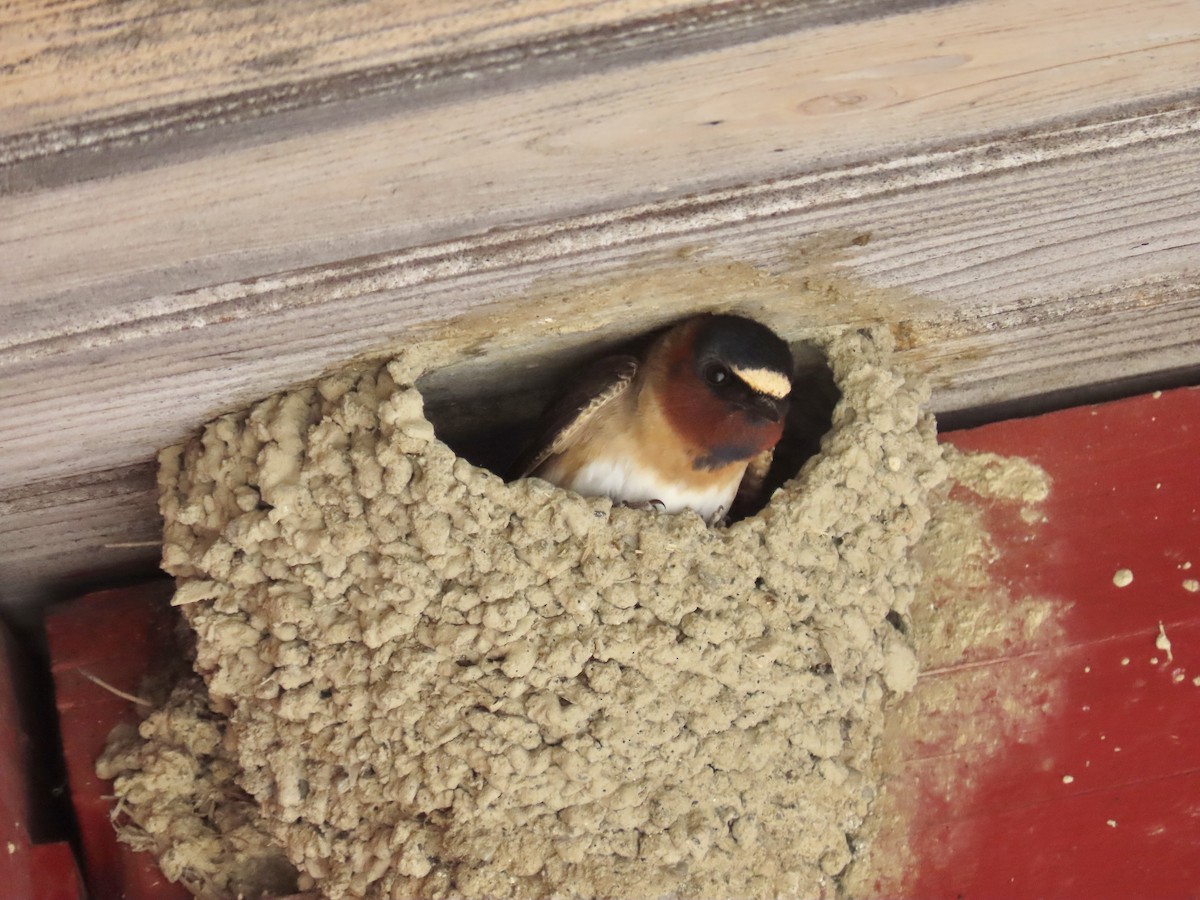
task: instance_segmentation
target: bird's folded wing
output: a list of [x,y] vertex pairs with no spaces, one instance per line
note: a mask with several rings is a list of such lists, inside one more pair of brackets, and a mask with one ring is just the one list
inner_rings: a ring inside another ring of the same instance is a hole
[[535,439],[514,466],[512,477],[519,478],[529,475],[549,458],[569,448],[583,429],[599,410],[620,396],[631,384],[638,370],[639,362],[635,356],[622,355],[603,358],[587,369],[573,386],[546,411],[539,424]]

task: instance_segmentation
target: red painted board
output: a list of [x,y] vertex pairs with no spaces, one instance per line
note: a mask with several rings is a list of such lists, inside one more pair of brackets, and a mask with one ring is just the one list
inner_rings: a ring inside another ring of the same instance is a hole
[[181,886],[166,881],[149,854],[135,852],[118,842],[109,817],[110,784],[99,779],[93,768],[112,728],[122,722],[138,722],[136,707],[88,678],[89,674],[122,691],[136,695],[143,677],[164,667],[177,646],[173,634],[175,615],[169,604],[171,584],[159,582],[132,589],[98,592],[55,608],[47,617],[47,629],[68,779],[83,846],[85,878],[93,897],[134,900],[182,900],[191,894]]
[[31,748],[29,738],[22,725],[18,686],[13,659],[15,648],[14,640],[6,627],[0,622],[0,896],[36,900],[82,900],[84,894],[73,852],[66,842],[34,844],[30,834],[30,814],[37,799],[31,789]]
[[[1050,475],[1051,485],[1037,542],[1022,539],[1013,507],[998,503],[986,515],[1001,553],[997,566],[1012,595],[1051,598],[1058,608],[1063,637],[1034,660],[1023,652],[988,663],[1056,682],[1062,699],[1037,734],[1011,736],[999,751],[970,773],[977,788],[963,793],[960,804],[924,804],[910,838],[917,861],[907,892],[918,898],[1153,898],[1200,898],[1200,595],[1191,579],[1200,579],[1200,389],[1188,388],[943,435],[943,440],[961,449],[1026,457]],[[1160,623],[1171,644],[1170,656],[1156,644]],[[1118,587],[1113,576],[1126,568],[1133,582]],[[926,747],[912,761],[918,773]]]
[[6,628],[0,622],[0,884],[11,886],[15,896],[31,896],[33,891],[31,845],[28,829],[30,803],[28,773],[29,739],[21,724],[21,717],[10,658],[12,654],[13,642]]
[[[67,841],[33,845],[31,853],[33,863],[32,900],[83,900],[87,895],[74,852]],[[12,897],[20,896],[16,894],[5,894]]]

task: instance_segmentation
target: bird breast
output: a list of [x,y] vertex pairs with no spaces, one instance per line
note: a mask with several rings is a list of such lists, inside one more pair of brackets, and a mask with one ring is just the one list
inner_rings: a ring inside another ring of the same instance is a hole
[[577,493],[587,496],[607,496],[619,502],[642,503],[654,500],[662,503],[667,513],[676,513],[688,509],[694,510],[707,521],[719,511],[727,512],[732,504],[745,467],[703,484],[688,484],[667,479],[657,470],[641,465],[627,457],[611,457],[591,460],[577,469],[565,486]]
[[692,508],[708,521],[720,511],[728,512],[749,461],[743,460],[716,466],[697,466],[699,449],[682,440],[652,393],[632,390],[598,412],[567,449],[549,459],[532,474],[585,496],[607,496],[615,501],[635,504],[658,500],[671,514]]

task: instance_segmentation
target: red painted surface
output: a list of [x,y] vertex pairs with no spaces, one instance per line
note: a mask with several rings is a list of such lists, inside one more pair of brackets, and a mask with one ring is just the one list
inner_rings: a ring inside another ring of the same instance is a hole
[[28,832],[29,810],[28,767],[29,739],[21,725],[11,661],[12,637],[0,623],[0,885],[11,885],[15,896],[32,895],[31,843]]
[[[30,850],[33,864],[31,900],[83,900],[86,896],[83,880],[73,851],[67,842],[34,845]],[[4,895],[14,897],[21,896],[14,893]]]
[[[1064,697],[1060,709],[1031,742],[1013,741],[974,775],[980,784],[959,809],[926,808],[912,841],[920,863],[910,894],[922,898],[1157,898],[1200,898],[1200,683],[1200,593],[1184,589],[1185,579],[1200,579],[1200,389],[1183,389],[1094,407],[1087,407],[945,435],[944,440],[960,448],[1027,457],[1045,469],[1053,483],[1038,541],[1015,540],[1013,509],[994,508],[988,518],[1003,552],[999,571],[1016,595],[1052,598],[1062,604],[1063,642],[1037,659],[1037,669],[1057,681]],[[1119,588],[1112,579],[1119,568],[1133,571],[1133,583]],[[1172,659],[1156,645],[1160,621],[1170,641]],[[1032,670],[1036,667],[1018,654],[999,664]]]
[[34,900],[83,900],[83,893],[73,852],[67,843],[33,844],[29,830],[31,804],[37,801],[30,792],[30,742],[22,726],[12,660],[14,639],[0,622],[0,896]]
[[[1200,574],[1200,389],[1181,390],[953,433],[942,439],[963,449],[1028,457],[1050,473],[1052,488],[1037,542],[1026,541],[1012,505],[989,510],[989,526],[1003,552],[1000,573],[1017,595],[1054,598],[1061,606],[1065,637],[1055,649],[1040,651],[1036,669],[1056,679],[1062,699],[1053,717],[1034,734],[1017,735],[973,773],[978,785],[959,805],[924,803],[910,838],[919,863],[908,895],[923,900],[1027,897],[1100,900],[1200,898],[1200,685],[1200,594],[1184,590],[1183,582]],[[131,706],[78,675],[81,668],[133,693],[158,651],[169,645],[166,589],[157,587],[92,595],[52,616],[49,626],[71,784],[84,838],[88,872],[96,896],[146,900],[187,896],[178,887],[164,884],[148,858],[117,845],[107,818],[106,786],[93,775],[92,763],[116,721],[137,719]],[[1017,648],[992,664],[1032,672],[1030,658]],[[1154,645],[1160,620],[1171,642],[1173,661]],[[1133,584],[1119,589],[1111,579],[1120,567],[1133,571]]]
[[[173,900],[191,897],[188,891],[165,880],[152,857],[119,844],[109,818],[111,785],[95,775],[94,764],[115,724],[140,720],[135,705],[91,681],[84,673],[100,678],[115,688],[136,695],[144,676],[164,665],[177,646],[172,634],[174,614],[169,605],[170,585],[160,582],[133,589],[99,592],[55,609],[46,620],[68,778],[83,847],[85,875],[91,895],[102,900]],[[46,900],[60,895],[44,894]]]

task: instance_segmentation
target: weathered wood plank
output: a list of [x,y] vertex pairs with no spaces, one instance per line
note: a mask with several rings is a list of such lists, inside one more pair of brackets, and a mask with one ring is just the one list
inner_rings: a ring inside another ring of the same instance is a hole
[[[577,333],[557,338],[547,328],[545,346],[563,352],[588,342],[587,328],[632,330],[685,309],[730,301],[704,292],[704,266],[720,270],[723,258],[745,259],[782,272],[795,265],[789,239],[815,231],[844,230],[841,268],[902,286],[906,277],[938,290],[930,296],[864,290],[847,306],[814,305],[794,311],[796,324],[892,322],[910,360],[936,383],[935,406],[940,412],[1081,388],[1100,382],[1200,367],[1200,291],[1185,248],[1196,243],[1198,195],[1171,174],[1200,152],[1198,138],[1187,136],[1135,144],[1095,160],[1087,153],[1005,173],[937,181],[925,167],[926,184],[898,194],[864,176],[849,181],[861,195],[852,202],[807,184],[788,207],[769,193],[757,209],[747,211],[744,196],[696,198],[694,208],[664,203],[657,217],[643,210],[427,248],[419,253],[281,275],[274,285],[231,286],[206,292],[198,309],[61,338],[46,358],[35,354],[0,369],[4,490],[0,490],[0,529],[6,600],[26,606],[59,586],[100,571],[121,575],[151,567],[157,556],[151,455],[215,413],[412,334],[415,324],[437,322],[451,303],[494,315],[515,315],[512,301],[531,291],[546,304],[545,276],[559,271],[558,291],[568,293],[585,269],[601,280],[641,272],[652,259],[678,279],[682,292],[664,298],[660,281],[635,310],[591,309],[586,291],[575,305]],[[1056,254],[1020,250],[1031,218],[1066,249]],[[956,253],[955,231],[983,228],[988,232],[972,253]],[[504,348],[481,332],[482,368],[501,360]],[[872,224],[870,243],[857,247],[850,225]],[[663,261],[688,246],[695,250],[691,260]],[[1079,195],[1108,199],[1076,206]],[[286,320],[287,341],[275,330]]]
[[384,103],[356,114],[349,105],[289,132],[285,116],[235,132],[202,156],[167,157],[151,167],[123,171],[118,160],[103,178],[0,197],[0,264],[6,272],[5,312],[16,325],[8,339],[24,341],[57,329],[65,319],[81,325],[131,317],[130,306],[153,296],[416,245],[496,228],[549,220],[734,184],[759,182],[838,163],[885,158],[911,147],[954,142],[1134,103],[1158,102],[1200,83],[1200,6],[1175,0],[1057,1],[1040,6],[1036,19],[1017,1],[955,4],[886,19],[852,22],[640,65],[419,108],[394,110]]
[[161,540],[161,524],[158,517],[153,465],[145,460],[138,466],[108,470],[77,478],[42,483],[4,492],[0,505],[0,604],[23,625],[34,626],[38,610],[49,602],[69,598],[88,585],[126,584],[133,578],[151,576],[156,568]]
[[482,6],[453,0],[401,5],[365,0],[351,4],[306,0],[283,7],[203,4],[139,7],[82,0],[61,16],[58,8],[27,1],[8,21],[0,9],[0,88],[0,113],[10,112],[15,133],[0,128],[0,164],[31,162],[9,184],[69,177],[96,170],[87,157],[97,148],[118,149],[124,162],[140,157],[139,145],[152,138],[161,152],[165,138],[186,134],[193,145],[200,133],[289,111],[346,106],[364,98],[385,96],[388,109],[441,102],[468,94],[493,93],[556,78],[576,78],[599,71],[832,24],[890,16],[954,0],[644,0],[640,2],[549,0]]
[[7,138],[51,128],[62,131],[72,126],[140,115],[229,95],[258,96],[258,106],[282,87],[295,93],[300,83],[321,81],[327,94],[336,79],[373,73],[377,81],[388,68],[423,62],[432,70],[452,60],[496,47],[527,45],[553,38],[636,25],[649,30],[696,6],[695,0],[642,0],[635,8],[614,0],[524,0],[519,4],[481,4],[465,0],[438,0],[418,4],[374,3],[331,3],[320,0],[293,0],[286,5],[136,2],[116,4],[95,0],[50,4],[33,0],[19,0],[0,9],[0,135]]
[[[796,243],[804,235],[842,232],[843,249],[822,263],[863,281],[851,300],[790,310],[793,328],[880,321],[895,324],[907,354],[936,381],[938,411],[1033,396],[1076,386],[1200,364],[1194,261],[1200,237],[1200,192],[1178,174],[1200,154],[1200,132],[1190,111],[1175,111],[1105,126],[1061,130],[878,164],[503,232],[146,301],[130,322],[60,325],[58,335],[0,351],[0,402],[6,410],[0,433],[7,454],[0,489],[127,465],[180,438],[199,421],[361,354],[382,351],[418,327],[467,311],[522,320],[521,305],[548,291],[546,278],[557,273],[557,290],[572,295],[567,318],[541,333],[575,332],[582,346],[593,329],[626,334],[692,308],[737,302],[702,278],[684,295],[664,299],[661,286],[631,294],[632,308],[598,307],[586,285],[656,264],[680,285],[694,280],[703,261],[739,260],[782,273],[809,264]],[[751,302],[793,296],[796,286],[782,283]],[[536,358],[538,328],[526,329],[524,353]],[[491,325],[477,321],[485,357]],[[868,232],[871,240],[860,248],[849,238]],[[685,248],[696,250],[690,263],[676,259]]]

